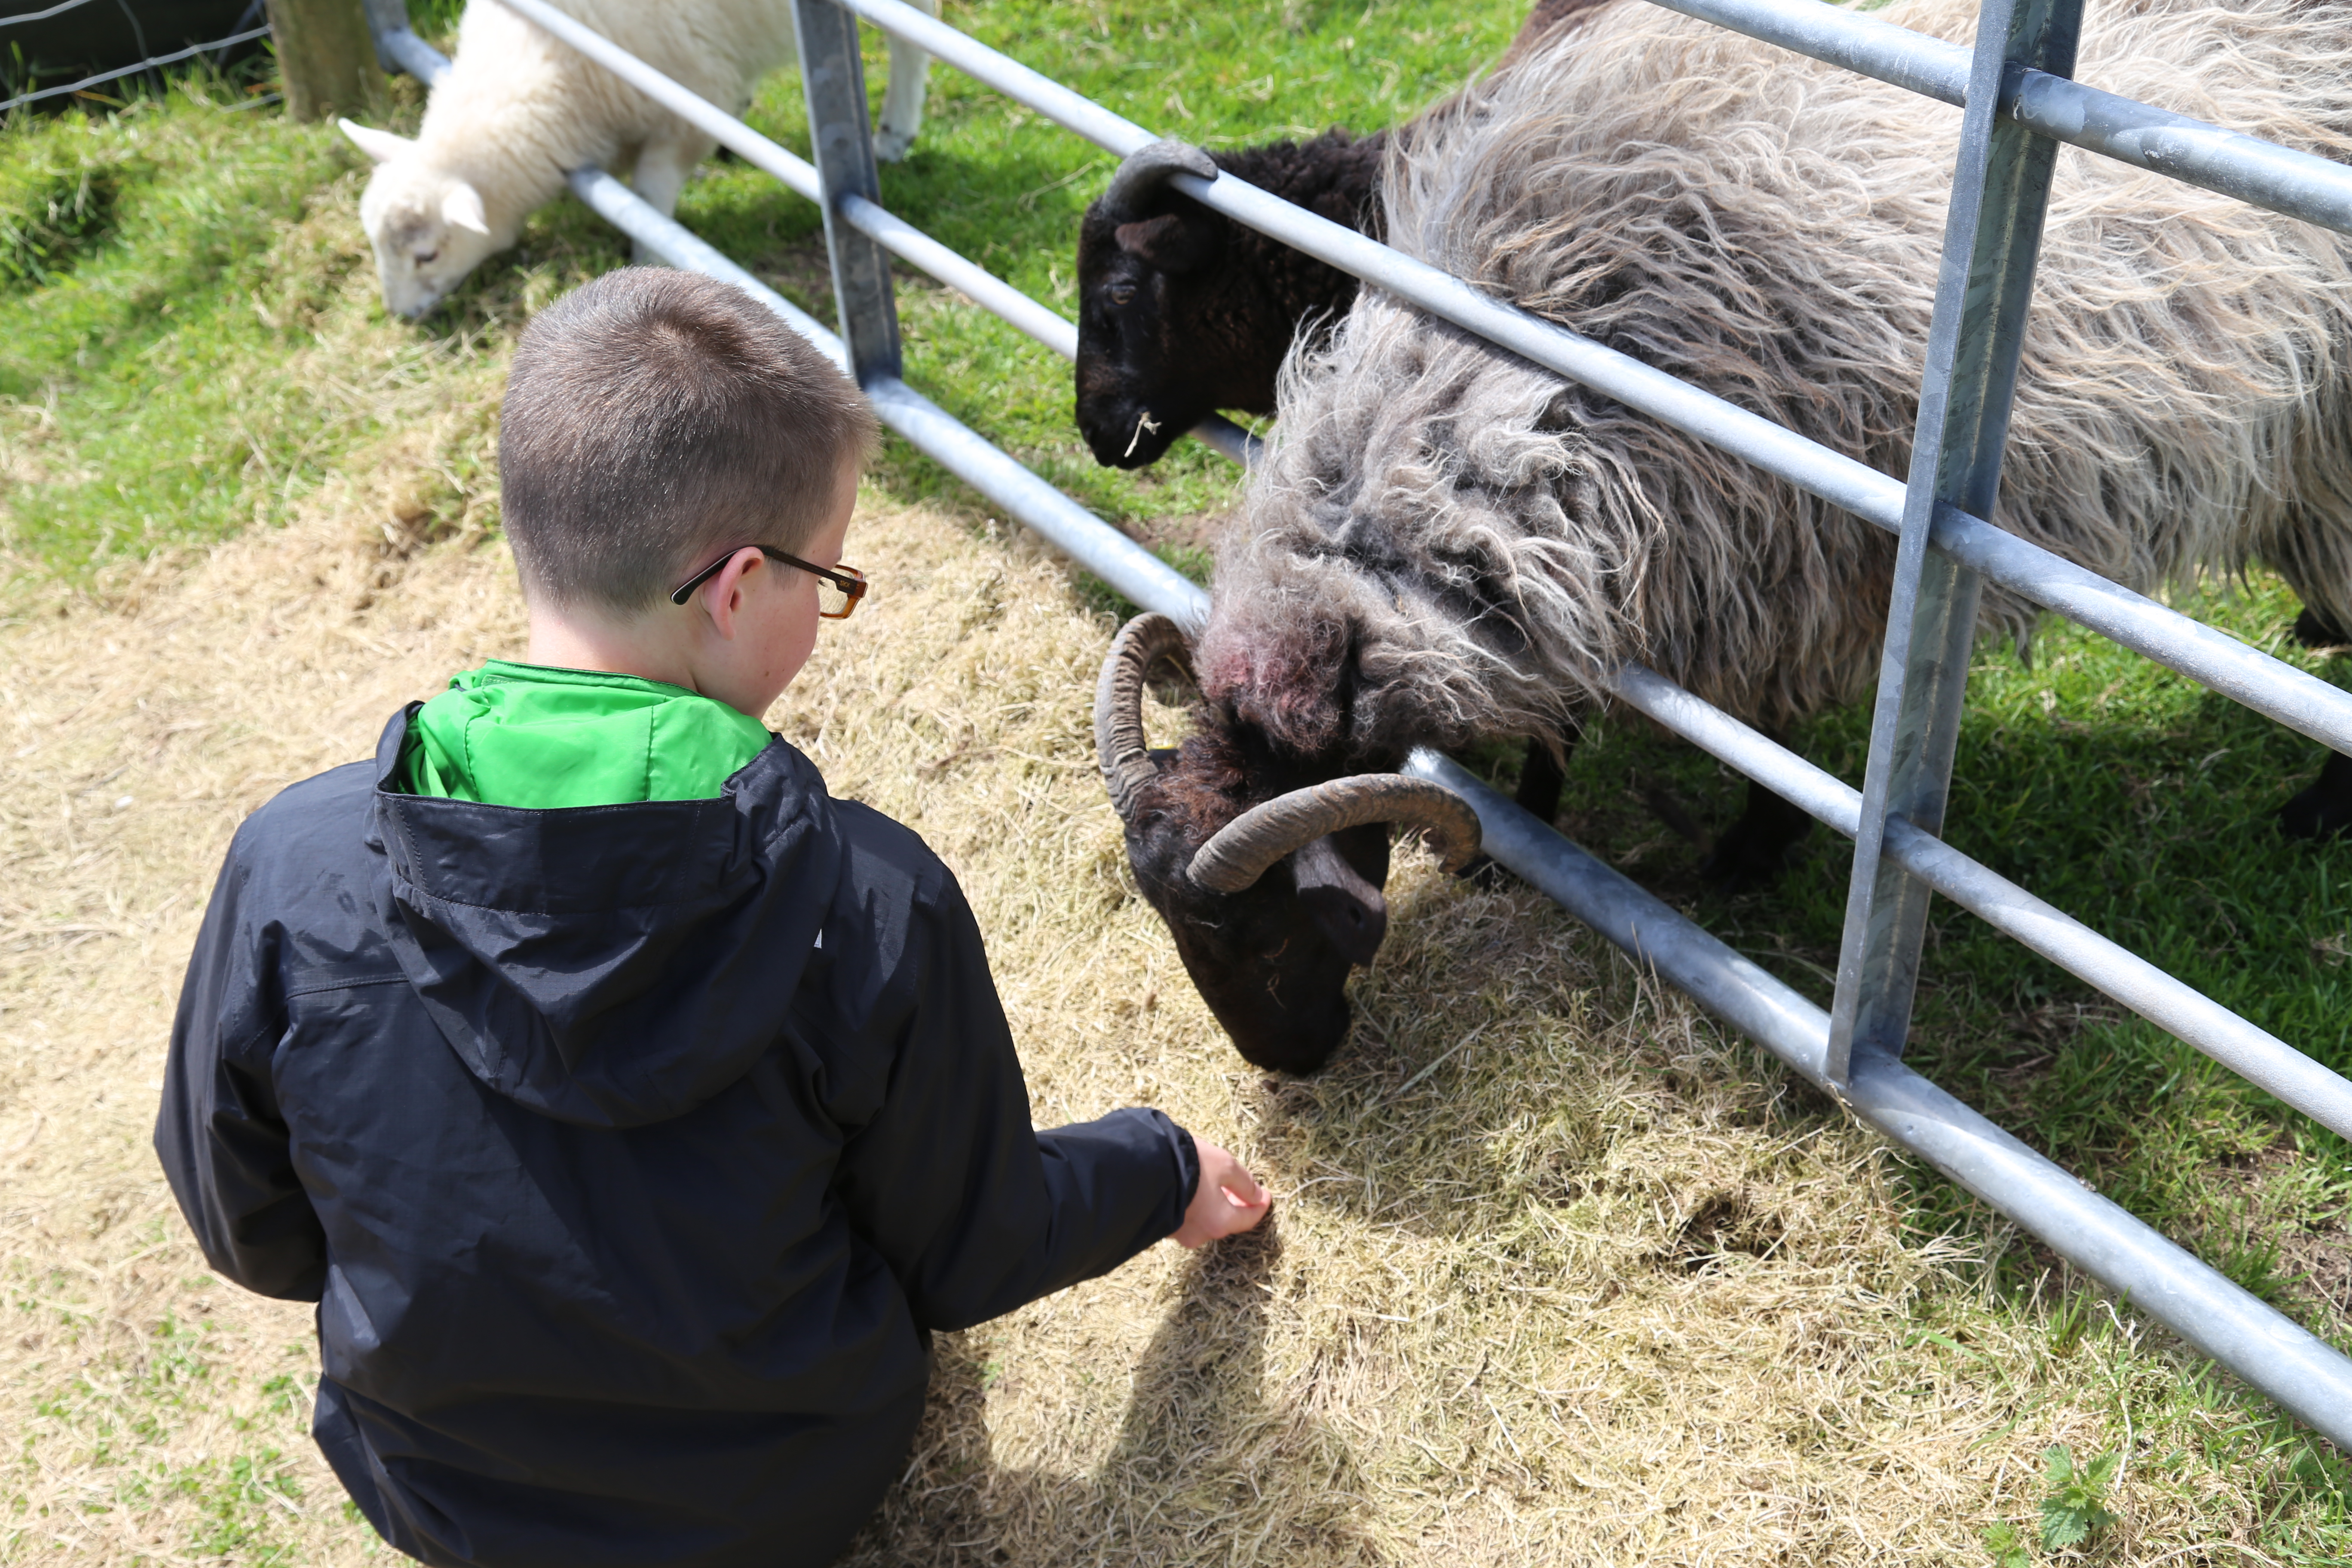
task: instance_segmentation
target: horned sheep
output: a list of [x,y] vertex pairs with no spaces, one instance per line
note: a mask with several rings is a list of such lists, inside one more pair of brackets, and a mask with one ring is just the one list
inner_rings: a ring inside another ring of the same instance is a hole
[[[1556,732],[1606,700],[1611,670],[1638,658],[1734,714],[1772,730],[1860,695],[1876,675],[1895,545],[1878,528],[1378,291],[1365,291],[1325,345],[1300,349],[1286,370],[1275,437],[1219,554],[1208,623],[1189,650],[1165,622],[1131,623],[1106,668],[1097,732],[1136,873],[1218,1016],[1251,1060],[1299,1070],[1321,1064],[1345,1033],[1343,938],[1384,920],[1385,835],[1328,803],[1420,746]],[[1391,245],[1897,476],[1906,470],[1939,256],[1956,115],[1937,104],[1649,6],[1618,3],[1593,16],[1573,39],[1480,85],[1441,123],[1392,153],[1382,184]],[[2268,564],[2303,597],[2305,635],[2339,640],[2352,606],[2352,240],[2089,155],[2060,152],[1995,523],[2138,591]],[[2293,0],[2150,0],[2094,16],[2082,43],[2081,75],[2103,87],[2327,156],[2352,155],[2352,6]],[[1175,754],[1143,751],[1129,695],[1160,658],[1191,656],[1202,696],[1196,734]],[[2310,835],[2352,825],[2352,760],[2335,758],[2282,819]],[[1973,27],[1969,0],[1897,0],[1886,19],[1953,39]],[[2037,612],[2011,593],[1987,588],[1981,626],[2022,639]],[[1740,852],[1769,867],[1790,830],[1752,806]],[[1392,815],[1433,822],[1450,858],[1462,847],[1425,798]],[[1227,868],[1240,829],[1255,884]]]
[[[376,257],[385,307],[402,317],[421,318],[488,257],[514,246],[527,216],[560,194],[571,171],[593,163],[627,174],[637,195],[668,216],[691,170],[716,145],[709,136],[617,79],[497,0],[469,0],[448,74],[433,91],[416,140],[342,121],[341,129],[378,165],[362,198],[361,216]],[[703,98],[740,115],[758,79],[794,58],[793,0],[551,0],[562,10]],[[887,161],[905,156],[919,126],[928,61],[920,50],[896,42],[876,153]],[[914,0],[935,16],[940,0]]]

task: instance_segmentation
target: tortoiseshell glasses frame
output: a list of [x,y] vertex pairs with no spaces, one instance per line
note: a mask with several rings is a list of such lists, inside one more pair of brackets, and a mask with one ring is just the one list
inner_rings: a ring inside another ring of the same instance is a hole
[[819,615],[825,619],[846,619],[853,614],[867,590],[867,579],[856,569],[845,566],[822,567],[768,545],[761,544],[732,547],[671,592],[669,598],[674,605],[685,606],[696,590],[719,573],[740,548],[758,548],[767,559],[811,574],[843,597],[839,608],[826,608],[821,593]]

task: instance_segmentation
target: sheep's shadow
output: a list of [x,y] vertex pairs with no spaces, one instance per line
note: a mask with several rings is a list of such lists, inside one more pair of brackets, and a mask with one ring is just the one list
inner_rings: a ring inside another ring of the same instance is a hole
[[965,1564],[1160,1559],[1174,1540],[1206,1556],[1348,1563],[1377,1561],[1379,1554],[1350,1522],[1363,1512],[1362,1486],[1347,1446],[1310,1416],[1269,1404],[1265,1393],[1270,1289],[1282,1248],[1276,1215],[1256,1232],[1217,1243],[1184,1261],[1172,1304],[1135,1368],[1132,1394],[1114,1447],[1089,1475],[1069,1476],[996,1463],[986,1419],[988,1365],[972,1335],[940,1336],[928,1405],[908,1468],[842,1562],[861,1568],[962,1568]]

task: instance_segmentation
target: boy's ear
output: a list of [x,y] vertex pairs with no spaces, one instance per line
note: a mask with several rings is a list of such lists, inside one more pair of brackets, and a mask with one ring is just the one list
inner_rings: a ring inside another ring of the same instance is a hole
[[690,604],[700,604],[720,637],[732,641],[736,631],[735,618],[739,609],[743,579],[750,572],[764,565],[764,558],[755,547],[738,550],[723,567],[697,591]]

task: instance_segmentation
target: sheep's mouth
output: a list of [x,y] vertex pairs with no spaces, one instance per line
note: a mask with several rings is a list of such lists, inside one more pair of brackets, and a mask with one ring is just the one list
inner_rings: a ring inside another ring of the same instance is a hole
[[1132,470],[1155,462],[1194,421],[1128,394],[1112,401],[1102,397],[1082,398],[1076,412],[1080,431],[1098,466]]

